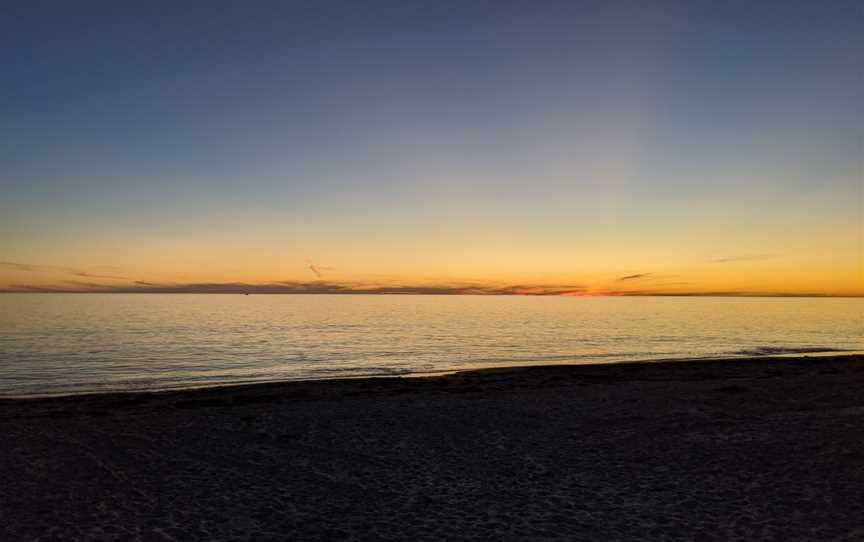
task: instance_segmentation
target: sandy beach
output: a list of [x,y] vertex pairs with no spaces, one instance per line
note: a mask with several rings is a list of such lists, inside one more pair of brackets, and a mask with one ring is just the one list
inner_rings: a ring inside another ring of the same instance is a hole
[[268,384],[200,390],[0,401],[0,540],[323,540],[864,540],[864,355],[794,359],[769,358],[715,362],[540,367],[475,371],[431,378],[346,380]]

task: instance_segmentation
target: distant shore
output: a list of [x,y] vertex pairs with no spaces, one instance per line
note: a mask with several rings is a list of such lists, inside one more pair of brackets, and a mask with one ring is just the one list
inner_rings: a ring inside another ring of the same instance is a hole
[[0,539],[283,540],[654,540],[864,540],[864,534],[864,368],[864,354],[805,357],[763,357],[732,360],[519,367],[474,370],[424,378],[368,378],[252,384],[188,390],[0,400],[0,486]]

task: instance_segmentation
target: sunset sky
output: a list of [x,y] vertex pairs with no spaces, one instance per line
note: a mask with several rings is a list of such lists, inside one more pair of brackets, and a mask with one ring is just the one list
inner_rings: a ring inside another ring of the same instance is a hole
[[0,290],[607,294],[864,295],[861,246],[864,169],[864,9],[859,1],[810,2],[543,2],[273,2],[258,1],[158,2],[4,2],[0,14]]

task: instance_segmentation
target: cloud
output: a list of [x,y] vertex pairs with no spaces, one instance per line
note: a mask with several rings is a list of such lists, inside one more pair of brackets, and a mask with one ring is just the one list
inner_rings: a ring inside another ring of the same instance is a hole
[[[89,271],[75,268],[57,266],[30,264],[20,263],[16,262],[0,261],[0,267],[3,267],[19,271],[47,273],[58,273],[89,278],[115,280],[128,280],[128,277],[93,273]],[[100,265],[100,269],[112,269]]]
[[311,260],[307,258],[306,261],[307,265],[306,267],[315,274],[318,278],[322,278],[322,271],[328,271],[334,268],[323,266],[316,266]]
[[816,292],[808,293],[697,290],[681,292],[673,292],[656,289],[624,290],[598,290],[576,285],[538,285],[526,284],[504,285],[462,284],[400,284],[389,285],[320,281],[307,282],[299,281],[281,281],[255,284],[239,282],[223,283],[160,283],[137,281],[128,285],[108,285],[91,282],[68,280],[57,286],[47,286],[22,284],[0,287],[0,292],[67,293],[176,293],[195,294],[199,293],[220,294],[329,294],[362,295],[480,295],[488,296],[509,295],[536,296],[582,296],[587,295],[626,296],[695,297],[703,296],[728,297],[862,297],[855,294],[839,295]]
[[751,255],[742,255],[727,257],[719,258],[710,261],[716,263],[729,263],[747,261],[767,260],[768,259],[776,258],[777,256],[773,254],[755,254]]
[[0,267],[10,268],[16,270],[32,272],[35,271],[46,271],[50,269],[49,266],[39,266],[35,265],[18,263],[14,262],[0,261]]
[[534,285],[528,284],[508,285],[456,284],[401,284],[389,285],[358,283],[323,281],[279,281],[267,283],[246,283],[240,282],[218,283],[161,283],[142,281],[136,281],[128,285],[109,285],[79,281],[69,280],[63,282],[61,286],[51,287],[24,285],[14,285],[5,291],[43,291],[66,292],[117,293],[190,293],[261,294],[265,293],[282,294],[359,294],[418,295],[521,295],[534,296],[575,295],[587,292],[584,287],[576,285]]
[[647,278],[653,275],[653,273],[642,273],[629,275],[618,278],[617,281],[623,281]]
[[34,285],[28,285],[13,285],[6,288],[0,289],[0,292],[4,293],[27,292],[39,292],[54,293],[58,291],[56,288],[38,286]]
[[129,280],[128,277],[115,275],[108,275],[96,274],[85,271],[79,271],[69,270],[68,272],[76,276],[92,278],[97,278],[113,280]]

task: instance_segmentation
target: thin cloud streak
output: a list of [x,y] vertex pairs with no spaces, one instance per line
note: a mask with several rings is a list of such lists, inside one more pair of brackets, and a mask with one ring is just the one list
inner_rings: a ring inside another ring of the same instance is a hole
[[129,280],[129,277],[114,275],[107,275],[92,273],[87,270],[58,266],[19,263],[17,262],[0,261],[0,267],[19,271],[43,273],[56,273],[67,274],[80,277],[99,279],[118,280]]
[[652,277],[653,273],[641,273],[624,276],[615,280],[619,281],[624,281],[640,279]]
[[730,263],[748,261],[754,261],[772,259],[778,257],[773,254],[755,254],[753,255],[743,255],[727,257],[711,260],[712,263]]

